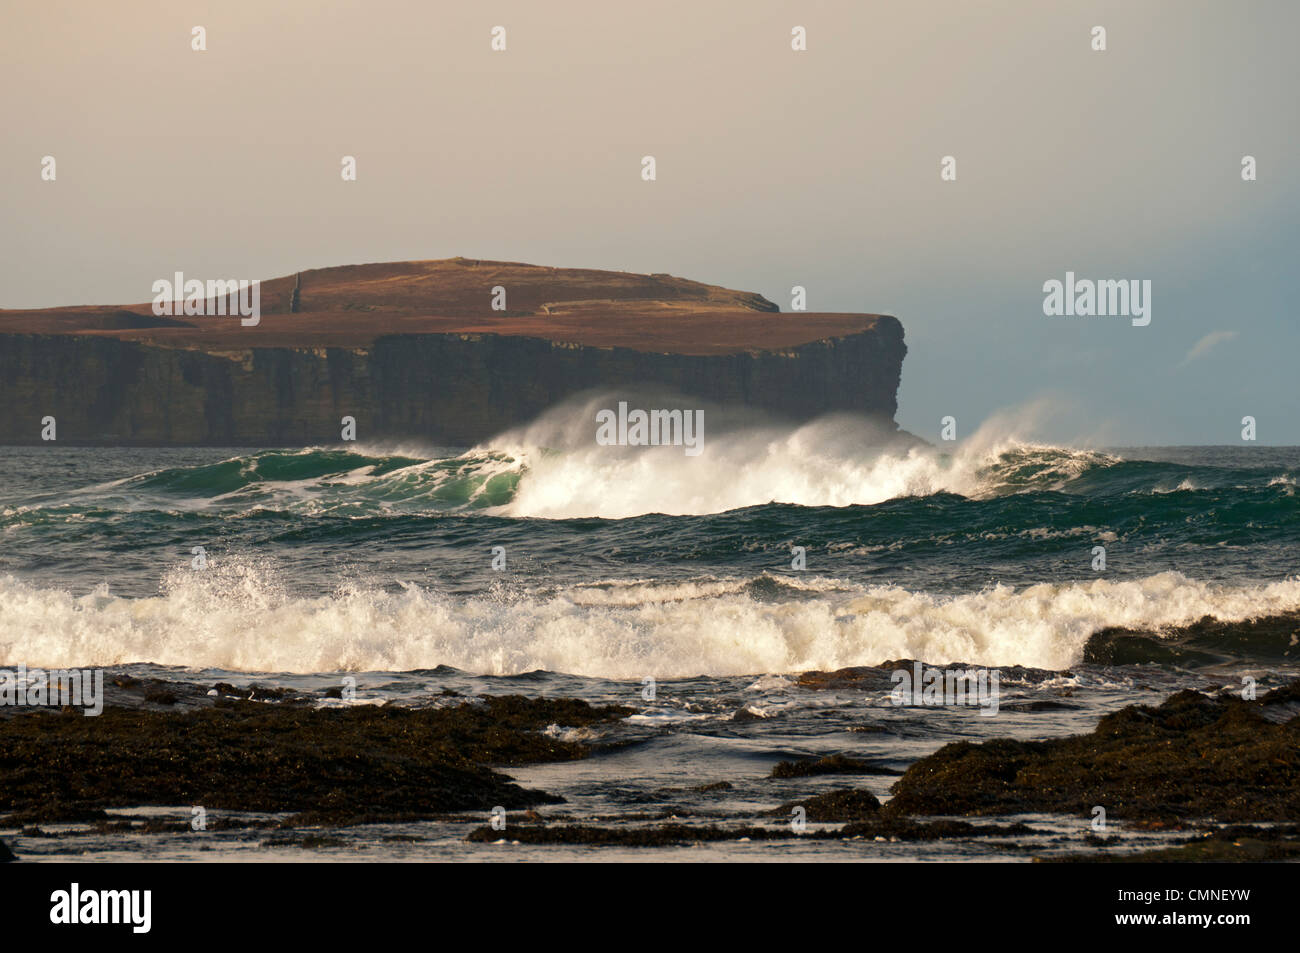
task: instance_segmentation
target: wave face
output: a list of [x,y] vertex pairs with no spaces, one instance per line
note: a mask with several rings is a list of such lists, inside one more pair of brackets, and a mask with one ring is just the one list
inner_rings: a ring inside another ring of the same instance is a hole
[[[432,457],[409,451],[319,449],[262,451],[203,465],[163,469],[70,493],[59,506],[6,506],[0,512],[3,525],[124,506],[174,512],[277,512],[310,516],[413,515],[481,511],[518,518],[572,519],[585,518],[621,519],[648,514],[707,515],[775,503],[807,507],[842,507],[949,494],[980,501],[1017,494],[1052,494],[1087,498],[1140,497],[1144,507],[1161,507],[1152,497],[1201,492],[1223,497],[1254,492],[1253,500],[1272,510],[1260,515],[1294,516],[1299,469],[1289,448],[1258,465],[1195,464],[1127,458],[1107,452],[1008,441],[969,444],[950,454],[926,446],[891,452],[843,439],[848,422],[810,424],[790,431],[719,437],[706,457],[687,457],[669,446],[633,451],[602,447],[559,449],[524,443]],[[1229,448],[1203,448],[1203,455],[1232,457]]]
[[[1062,668],[1080,664],[1090,635],[1107,625],[1158,630],[1211,616],[1228,621],[1300,609],[1293,576],[1300,551],[1299,450],[1292,448],[1079,449],[1017,440],[1007,428],[989,427],[952,450],[886,443],[860,421],[830,418],[799,427],[714,428],[697,458],[672,447],[629,449],[594,446],[594,405],[558,412],[472,450],[359,447],[256,451],[21,448],[10,451],[0,483],[0,658],[40,665],[145,662],[264,671],[391,670],[449,665],[475,672],[506,674],[538,669],[611,678],[770,673],[873,663],[897,657]],[[792,548],[803,547],[807,570],[792,569]],[[1096,568],[1096,546],[1105,548],[1105,569]]]

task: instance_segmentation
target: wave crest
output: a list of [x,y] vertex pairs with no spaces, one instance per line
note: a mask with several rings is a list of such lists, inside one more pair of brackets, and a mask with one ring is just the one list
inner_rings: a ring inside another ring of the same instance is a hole
[[46,667],[105,666],[139,662],[260,672],[401,671],[449,666],[477,674],[508,675],[538,670],[615,679],[778,674],[876,664],[894,658],[1061,670],[1079,664],[1090,635],[1110,625],[1151,630],[1187,625],[1207,615],[1233,621],[1300,610],[1300,578],[1256,586],[1218,586],[1168,572],[1130,581],[992,588],[948,597],[886,585],[864,586],[813,577],[793,583],[780,576],[684,583],[599,582],[564,589],[504,590],[457,598],[407,583],[398,592],[350,586],[317,599],[290,595],[268,564],[229,562],[202,573],[176,569],[158,597],[125,600],[103,587],[81,597],[0,576],[0,661]]
[[[212,464],[157,471],[74,494],[62,506],[108,506],[135,510],[249,512],[272,510],[311,516],[427,515],[451,511],[481,511],[520,519],[624,518],[656,513],[678,516],[705,515],[776,503],[810,507],[843,507],[947,493],[975,500],[1026,493],[1063,492],[1100,497],[1137,493],[1162,495],[1233,488],[1266,489],[1283,498],[1294,495],[1295,473],[1285,467],[1235,468],[1126,459],[1100,451],[1021,441],[1016,420],[995,418],[961,444],[936,447],[903,437],[862,418],[836,415],[797,426],[746,423],[728,431],[724,419],[711,423],[700,456],[686,456],[680,447],[609,448],[595,443],[595,413],[607,400],[559,406],[530,424],[463,453],[360,447],[264,451]],[[30,506],[5,511],[0,520],[31,522]]]

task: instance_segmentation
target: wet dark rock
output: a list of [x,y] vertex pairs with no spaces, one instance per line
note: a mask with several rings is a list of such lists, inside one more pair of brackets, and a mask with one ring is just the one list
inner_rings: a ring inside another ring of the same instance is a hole
[[0,863],[4,863],[17,861],[19,859],[6,844],[0,839]]
[[840,830],[840,837],[861,837],[872,840],[881,837],[886,840],[944,840],[950,837],[1020,837],[1040,832],[1025,824],[972,824],[963,820],[932,820],[928,822],[906,818],[878,818],[845,825]]
[[[892,692],[898,686],[894,679],[894,672],[902,670],[912,675],[919,664],[924,671],[933,668],[970,670],[984,667],[967,663],[949,662],[938,665],[915,659],[885,660],[874,666],[858,666],[829,671],[810,671],[801,674],[796,681],[800,687],[816,690],[851,690]],[[1069,676],[1073,673],[1016,666],[997,667],[1002,679],[1035,684]]]
[[847,824],[838,832],[838,836],[905,841],[929,841],[953,838],[986,837],[1007,837],[1031,835],[1040,832],[1022,823],[1007,825],[975,825],[968,822],[947,819],[924,822],[898,817],[880,817]]
[[858,789],[838,789],[830,792],[786,803],[770,812],[773,815],[789,817],[796,807],[805,808],[805,819],[814,822],[832,822],[855,821],[875,815],[881,808],[880,802],[871,792]]
[[347,842],[343,839],[326,835],[308,834],[309,835],[274,837],[262,842],[260,846],[265,848],[286,847],[295,847],[307,849],[318,849],[340,847],[346,846]]
[[475,829],[466,838],[469,842],[488,843],[517,841],[528,844],[574,844],[648,847],[669,846],[699,842],[750,840],[780,840],[800,836],[788,828],[693,826],[678,824],[666,824],[655,827],[629,828],[611,828],[582,825],[511,827],[501,831],[486,826]]
[[561,800],[543,792],[525,790],[486,766],[571,760],[588,756],[591,747],[547,735],[548,725],[579,727],[620,720],[633,710],[615,706],[596,709],[582,701],[499,696],[438,710],[366,706],[324,709],[226,699],[218,706],[173,712],[109,707],[98,717],[85,718],[80,712],[30,711],[0,721],[0,764],[5,766],[4,786],[0,787],[0,812],[13,814],[4,822],[15,826],[73,820],[104,821],[104,808],[189,804],[224,810],[293,813],[321,824],[395,817],[421,818],[453,811],[487,811],[496,806],[519,808]]
[[[392,810],[381,807],[361,808],[351,811],[331,808],[313,809],[292,814],[279,821],[277,826],[288,829],[311,827],[351,827],[374,824],[405,824],[427,820],[431,815],[427,810]],[[559,803],[563,799],[540,792],[530,792],[543,797],[538,803]],[[475,812],[472,818],[476,820],[483,816],[487,811]],[[433,812],[441,816],[448,812]]]
[[1155,663],[1163,665],[1201,666],[1239,658],[1272,659],[1282,660],[1300,658],[1300,613],[1284,613],[1245,621],[1223,621],[1208,615],[1189,625],[1156,632],[1122,627],[1108,627],[1093,634],[1085,645],[1084,661],[1091,664],[1120,665]]
[[1174,815],[1170,814],[1128,820],[1125,825],[1126,829],[1137,831],[1178,831],[1190,829],[1193,825]]
[[1092,734],[1037,742],[995,740],[979,744],[964,742],[948,745],[911,766],[897,783],[886,811],[892,814],[954,814],[983,815],[1047,812],[1088,816],[1098,804],[1114,819],[1180,819],[1213,818],[1223,821],[1284,821],[1300,816],[1300,718],[1295,717],[1300,697],[1299,679],[1249,702],[1229,693],[1211,697],[1190,691],[1179,692],[1157,707],[1133,705],[1103,717]]
[[[147,677],[143,678],[120,674],[105,679],[102,702],[105,708],[122,708],[146,710],[184,710],[213,707],[235,698],[309,706],[318,701],[315,697],[290,690],[257,686],[239,688],[228,683],[218,683],[212,686]],[[0,706],[0,721],[34,711],[47,712],[47,706]],[[80,707],[69,709],[80,713]]]
[[499,831],[486,826],[475,829],[465,838],[471,843],[517,842],[527,844],[553,844],[640,847],[671,846],[701,842],[736,841],[773,841],[806,838],[816,840],[854,838],[917,841],[978,837],[1011,837],[1042,833],[1022,824],[1005,825],[974,825],[967,822],[947,820],[925,823],[900,818],[880,819],[849,823],[840,829],[797,832],[788,824],[771,827],[743,826],[739,827],[699,826],[672,824],[638,828],[573,825],[511,827]]
[[797,684],[802,687],[817,690],[859,689],[874,690],[888,689],[891,685],[889,672],[879,667],[858,666],[831,671],[813,671],[802,673],[797,680]]
[[[212,700],[206,697],[206,688],[196,684],[171,682],[155,678],[138,678],[126,675],[118,675],[105,680],[103,702],[106,707],[118,707],[148,709],[164,709],[179,706],[183,708],[210,706]],[[0,721],[10,714],[16,715],[38,709],[31,706],[17,706],[7,710],[0,710]]]
[[732,790],[734,786],[731,782],[724,780],[700,785],[691,788],[692,791],[698,793],[710,793],[728,791]]
[[[56,800],[51,800],[31,809],[19,810],[9,814],[3,819],[6,827],[19,827],[30,824],[49,823],[74,823],[97,822],[108,819],[108,815],[100,808],[69,804]],[[3,803],[3,792],[0,792],[0,804]]]
[[309,696],[289,688],[269,686],[254,684],[241,688],[228,683],[220,682],[213,686],[220,696],[228,696],[250,701],[295,701],[301,703],[305,703],[310,700]]
[[999,707],[1000,712],[1016,712],[1027,713],[1053,711],[1067,711],[1078,710],[1079,706],[1067,703],[1047,700],[1034,700],[1030,701],[1002,702]]
[[127,833],[139,834],[174,833],[190,833],[198,835],[203,833],[220,830],[246,831],[251,829],[280,827],[282,822],[263,818],[215,817],[208,819],[202,831],[195,831],[191,826],[190,819],[174,820],[163,818],[149,818],[143,819],[122,815],[104,815],[105,819],[96,820],[82,828],[70,828],[54,833],[35,827],[23,828],[23,837],[62,838]]
[[769,777],[775,779],[797,778],[832,774],[899,775],[903,772],[864,760],[849,757],[839,754],[834,754],[815,760],[789,761],[781,761],[773,768]]

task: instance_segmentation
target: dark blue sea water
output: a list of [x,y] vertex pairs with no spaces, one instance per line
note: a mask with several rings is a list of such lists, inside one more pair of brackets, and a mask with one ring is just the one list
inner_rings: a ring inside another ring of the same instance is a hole
[[[1295,643],[1226,645],[1210,664],[1086,665],[1083,650],[1093,632],[1116,625],[1148,631],[1151,639],[1206,616],[1234,620],[1300,611],[1299,448],[1251,447],[1080,449],[987,439],[941,448],[865,452],[838,422],[716,438],[699,458],[672,448],[620,451],[514,437],[474,450],[356,445],[301,450],[6,448],[0,462],[0,665],[91,666],[179,680],[324,688],[354,676],[361,703],[426,704],[440,690],[566,695],[634,705],[641,713],[614,729],[637,744],[586,762],[509,771],[522,783],[564,795],[575,815],[633,816],[656,789],[729,779],[735,788],[709,811],[759,810],[846,779],[767,780],[775,760],[840,751],[899,767],[957,738],[1041,738],[1091,730],[1099,714],[1136,701],[1154,703],[1178,688],[1235,685],[1248,673],[1264,688],[1300,671]],[[798,673],[912,658],[1003,670],[1001,712],[988,718],[969,708],[896,707],[886,691],[817,691],[796,684]],[[463,825],[429,823],[420,846],[384,844],[373,827],[346,833],[367,856],[468,856]],[[870,858],[835,843],[797,846],[710,844],[708,857],[830,855],[844,859],[903,859],[953,847],[883,845]],[[90,857],[191,856],[192,842],[157,836],[123,847],[122,839],[47,841],[32,850],[85,850]],[[1041,851],[1077,849],[1087,820],[1064,826]],[[232,835],[212,842],[232,856],[257,847]],[[891,777],[857,780],[886,797]],[[508,860],[560,848],[515,848]],[[800,546],[807,568],[792,567]]]

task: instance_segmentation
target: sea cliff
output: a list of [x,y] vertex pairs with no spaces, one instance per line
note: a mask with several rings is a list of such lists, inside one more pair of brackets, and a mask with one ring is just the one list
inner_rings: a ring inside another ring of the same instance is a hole
[[568,397],[595,390],[619,396],[645,390],[671,391],[729,408],[751,409],[798,421],[833,412],[863,413],[892,429],[905,344],[901,324],[890,316],[780,312],[762,297],[676,278],[453,259],[320,269],[262,283],[261,321],[242,327],[238,316],[154,316],[150,305],[0,311],[0,399],[10,412],[0,417],[0,443],[40,444],[43,418],[55,417],[59,443],[95,445],[302,445],[338,442],[342,417],[353,417],[362,439],[416,439],[448,446],[469,446],[531,419]]

